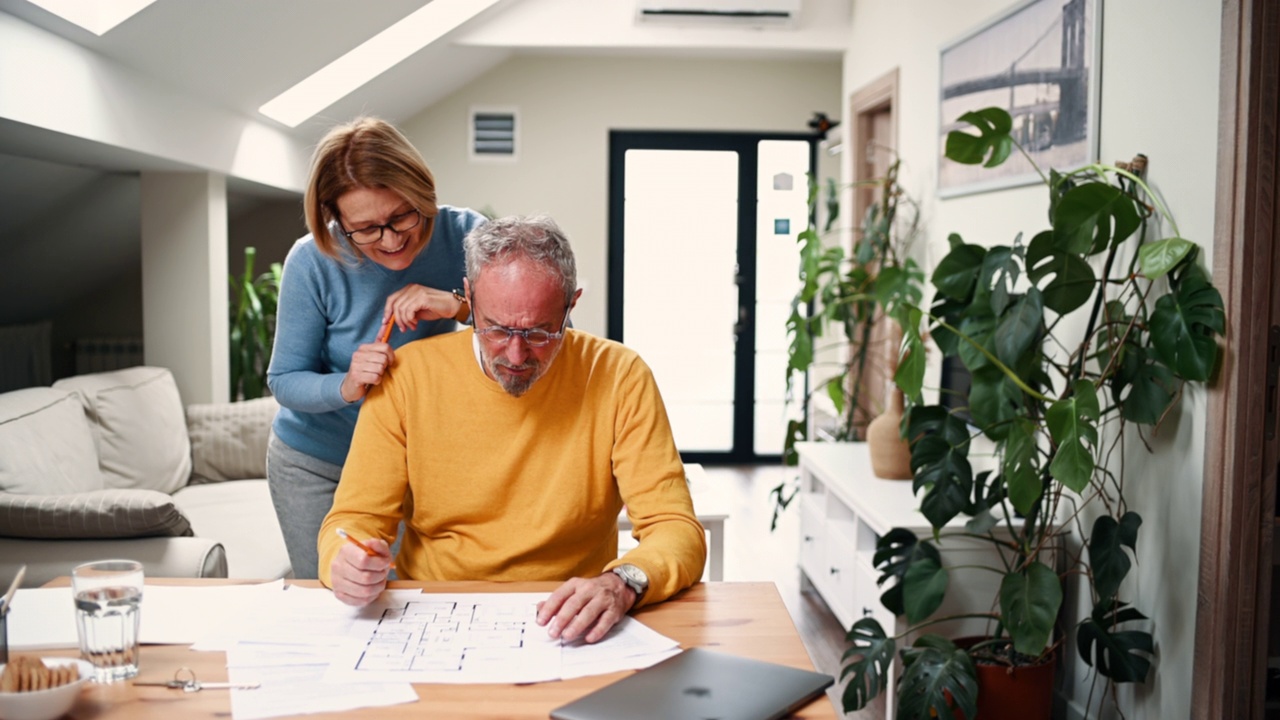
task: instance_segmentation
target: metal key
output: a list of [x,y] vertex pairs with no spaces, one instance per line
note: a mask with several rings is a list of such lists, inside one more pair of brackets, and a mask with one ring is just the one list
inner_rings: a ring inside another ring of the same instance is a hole
[[184,692],[198,692],[204,689],[256,689],[260,687],[260,683],[256,682],[250,683],[241,683],[219,682],[202,683],[194,680],[183,686]]
[[176,671],[173,679],[168,681],[134,681],[134,686],[155,686],[173,689],[181,689],[186,693],[198,692],[204,689],[256,689],[260,687],[260,683],[256,682],[250,683],[241,683],[219,682],[201,683],[196,677],[194,671],[183,666]]

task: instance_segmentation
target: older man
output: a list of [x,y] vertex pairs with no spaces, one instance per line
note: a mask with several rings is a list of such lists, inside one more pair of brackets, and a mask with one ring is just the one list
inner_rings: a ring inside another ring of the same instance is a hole
[[[566,238],[549,217],[496,219],[474,230],[466,239],[466,290],[475,329],[415,342],[398,349],[392,370],[365,400],[335,500],[319,534],[321,578],[341,600],[355,606],[369,603],[384,589],[392,559],[387,546],[402,518],[406,529],[395,565],[399,577],[426,580],[565,580],[539,608],[538,619],[555,638],[596,642],[632,608],[664,600],[699,580],[706,557],[705,533],[696,518],[666,413],[650,370],[636,353],[617,343],[568,328],[568,318],[578,298],[574,256]],[[625,504],[640,544],[619,559],[616,518]],[[368,543],[372,556],[335,534],[339,528]]]

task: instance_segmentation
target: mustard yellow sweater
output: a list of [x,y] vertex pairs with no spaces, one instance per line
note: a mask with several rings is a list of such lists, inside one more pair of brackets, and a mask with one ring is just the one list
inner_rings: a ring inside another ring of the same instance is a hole
[[[696,518],[664,406],[649,368],[634,351],[614,342],[570,329],[550,370],[521,398],[511,397],[478,366],[472,346],[473,332],[469,330],[414,342],[397,349],[394,367],[364,400],[334,503],[319,533],[320,579],[330,585],[330,566],[343,541],[334,531],[340,527],[357,538],[380,537],[391,543],[402,516],[407,528],[396,563],[399,577],[424,580],[555,580],[595,576],[625,561],[643,568],[651,582],[642,604],[659,602],[700,580],[706,556],[704,532]],[[617,515],[625,503],[639,545],[618,560]]]

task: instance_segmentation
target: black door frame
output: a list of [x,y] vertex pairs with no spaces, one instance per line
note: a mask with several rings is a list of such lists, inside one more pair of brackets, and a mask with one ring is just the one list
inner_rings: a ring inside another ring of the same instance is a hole
[[[803,141],[809,142],[809,174],[816,172],[818,138],[810,133],[679,131],[636,131],[614,130],[609,133],[609,206],[607,336],[620,342],[624,336],[623,316],[625,250],[624,244],[625,210],[624,196],[625,156],[628,150],[732,151],[739,154],[738,180],[737,253],[740,321],[735,344],[734,427],[732,451],[727,452],[681,452],[682,461],[692,463],[759,463],[780,461],[780,455],[755,455],[754,450],[754,425],[753,416],[755,373],[753,357],[756,335],[755,301],[756,255],[756,233],[758,142],[766,140]],[[697,288],[690,288],[690,302],[696,302]]]

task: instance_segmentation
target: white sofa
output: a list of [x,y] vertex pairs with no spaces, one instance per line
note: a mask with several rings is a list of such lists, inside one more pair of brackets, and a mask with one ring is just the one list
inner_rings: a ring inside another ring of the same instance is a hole
[[31,388],[0,394],[0,584],[6,584],[22,564],[28,566],[23,586],[38,586],[88,560],[120,557],[140,560],[149,577],[219,577],[273,579],[291,575],[287,553],[265,480],[266,443],[277,406],[273,399],[183,406],[173,377],[166,368],[141,367],[66,378],[49,387]]

